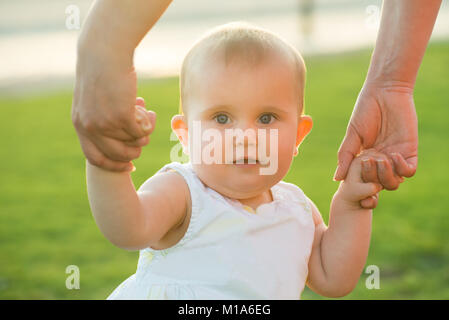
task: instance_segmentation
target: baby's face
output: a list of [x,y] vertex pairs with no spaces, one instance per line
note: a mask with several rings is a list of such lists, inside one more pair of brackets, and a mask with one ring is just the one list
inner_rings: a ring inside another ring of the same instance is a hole
[[[246,199],[261,194],[283,179],[290,167],[298,142],[298,135],[300,93],[292,64],[284,58],[274,56],[255,66],[248,66],[240,62],[234,62],[227,66],[219,62],[208,63],[203,73],[195,72],[192,87],[193,92],[189,94],[187,120],[189,143],[188,150],[193,167],[198,176],[207,186],[228,197],[236,199]],[[243,157],[255,158],[258,162],[252,165],[235,164],[234,161]],[[238,135],[238,128],[249,133],[240,140],[226,137],[226,131]],[[263,160],[260,154],[268,155]],[[264,160],[269,160],[269,163],[259,163]],[[265,130],[265,137],[259,134]],[[261,169],[265,168],[265,174]]]

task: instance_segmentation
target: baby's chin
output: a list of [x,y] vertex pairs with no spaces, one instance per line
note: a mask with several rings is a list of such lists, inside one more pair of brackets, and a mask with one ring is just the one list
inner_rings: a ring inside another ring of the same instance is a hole
[[257,196],[266,191],[279,182],[282,177],[278,177],[274,175],[269,176],[256,174],[252,175],[245,175],[241,176],[237,175],[233,175],[226,178],[207,175],[204,171],[203,175],[197,173],[199,177],[206,186],[226,197],[239,200],[246,199]]
[[213,189],[224,196],[233,199],[238,200],[242,200],[252,198],[258,196],[262,193],[268,190],[273,186],[269,185],[264,185],[258,184],[256,191],[255,186],[251,185],[241,186],[225,186],[219,185],[214,188]]

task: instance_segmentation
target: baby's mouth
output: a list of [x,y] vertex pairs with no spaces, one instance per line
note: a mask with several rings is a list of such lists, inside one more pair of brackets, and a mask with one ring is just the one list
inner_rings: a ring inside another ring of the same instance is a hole
[[236,165],[243,164],[259,164],[259,161],[256,159],[240,158],[242,159],[234,160],[233,164],[238,164]]

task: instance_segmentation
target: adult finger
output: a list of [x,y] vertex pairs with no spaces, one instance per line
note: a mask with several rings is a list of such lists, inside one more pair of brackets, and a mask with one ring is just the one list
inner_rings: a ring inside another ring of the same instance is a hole
[[393,160],[394,164],[394,168],[396,172],[399,176],[410,177],[412,177],[416,172],[418,159],[416,155],[412,157],[407,159],[407,162],[404,158],[400,153],[394,153],[390,155]]
[[390,161],[383,159],[377,159],[377,165],[379,182],[382,184],[385,189],[390,190],[396,190],[401,182],[401,178],[395,175],[391,164]]
[[370,182],[371,183],[362,183],[358,184],[357,189],[357,196],[363,199],[365,199],[375,195],[383,189],[382,185],[378,183],[374,183]]
[[367,198],[360,201],[361,208],[362,207],[366,209],[373,209],[377,207],[378,202],[378,198],[375,196],[371,196]]
[[338,165],[336,171],[334,175],[334,180],[339,181],[343,180],[346,176],[351,163],[355,156],[359,153],[361,146],[361,142],[360,138],[354,129],[353,129],[351,125],[348,128],[347,132],[341,145],[338,152]]
[[149,141],[150,141],[150,137],[148,136],[146,136],[135,140],[129,141],[124,141],[124,142],[127,146],[134,147],[142,147],[146,145],[148,145]]
[[139,157],[141,153],[141,148],[128,146],[122,141],[117,140],[113,139],[103,136],[95,136],[92,140],[95,145],[100,152],[105,156],[111,160],[115,161],[119,161],[126,162],[133,160]]
[[360,204],[362,208],[369,209],[374,209],[376,206],[375,199],[372,195],[371,197],[369,197],[360,201]]
[[366,209],[373,209],[377,207],[379,198],[379,193],[376,193],[376,194],[369,197],[360,201],[361,206]]
[[[151,132],[154,131],[154,127],[156,115],[153,111],[148,111],[143,107],[139,105],[136,105],[136,119],[139,124],[145,126],[151,126]],[[141,138],[125,141],[124,140],[125,144],[129,146],[140,147],[144,146],[148,144],[150,140],[150,136],[145,136]]]
[[78,133],[87,137],[91,139],[95,136],[99,135],[106,136],[113,139],[125,141],[135,139],[131,135],[121,128],[120,122],[113,121],[112,116],[104,115],[97,119],[94,114],[88,118],[81,119],[80,115],[75,115],[72,121],[75,128]]
[[135,140],[134,136],[133,136],[126,131],[122,128],[117,128],[115,129],[105,129],[102,131],[97,131],[93,134],[98,135],[105,136],[109,138],[121,141],[126,141]]
[[123,130],[129,134],[132,138],[126,140],[130,140],[142,138],[144,136],[149,135],[152,131],[152,126],[145,125],[144,126],[145,122],[140,123],[136,121],[135,117],[135,113],[133,117],[129,117],[124,121]]
[[84,136],[80,136],[80,140],[82,149],[87,159],[91,164],[102,168],[106,170],[118,172],[131,171],[134,167],[132,163],[130,162],[115,161],[111,160],[104,156],[101,152],[88,138]]
[[362,159],[362,180],[365,182],[370,182],[379,183],[379,180],[377,174],[377,167],[376,162],[374,159],[370,158],[365,158],[367,159]]

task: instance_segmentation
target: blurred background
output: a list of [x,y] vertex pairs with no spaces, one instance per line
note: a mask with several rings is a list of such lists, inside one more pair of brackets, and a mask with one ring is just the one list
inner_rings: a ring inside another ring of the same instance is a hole
[[[136,269],[138,252],[129,252],[115,247],[103,237],[91,215],[85,185],[85,160],[70,118],[76,56],[76,40],[93,0],[17,0],[0,2],[0,160],[2,170],[0,181],[0,299],[104,299]],[[337,160],[337,151],[344,134],[354,104],[365,77],[378,29],[382,0],[230,0],[226,1],[198,0],[175,0],[161,19],[142,41],[135,54],[135,65],[139,76],[138,95],[146,99],[148,106],[158,114],[157,126],[150,143],[134,163],[138,169],[132,176],[136,189],[168,161],[171,148],[177,143],[170,140],[170,119],[177,112],[179,99],[177,75],[184,55],[194,40],[211,27],[232,21],[243,20],[274,31],[298,48],[304,55],[308,70],[306,93],[307,113],[314,118],[314,129],[303,144],[285,180],[298,185],[317,204],[327,224],[329,204],[338,184],[332,180]],[[443,1],[430,43],[418,76],[415,92],[415,100],[419,121],[420,147],[418,172],[395,192],[381,192],[379,205],[374,212],[372,240],[366,267],[376,265],[380,272],[380,289],[370,289],[366,285],[370,273],[363,273],[355,290],[343,299],[449,299],[449,220],[446,216],[449,206],[447,186],[449,146],[449,4]],[[66,267],[76,265],[80,271],[80,288],[71,290],[66,287]],[[323,299],[307,288],[302,295],[302,299]]]

